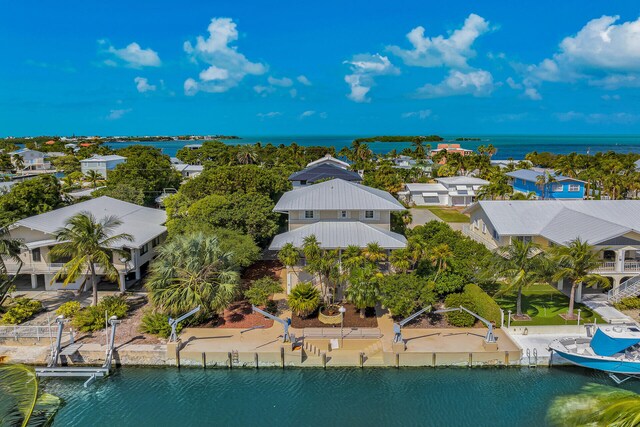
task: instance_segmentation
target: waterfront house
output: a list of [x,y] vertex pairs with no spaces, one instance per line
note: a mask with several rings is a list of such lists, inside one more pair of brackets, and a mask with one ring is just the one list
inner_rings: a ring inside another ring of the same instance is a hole
[[200,165],[195,165],[187,164],[175,157],[171,157],[171,163],[174,169],[175,169],[181,174],[183,178],[193,178],[201,174],[204,170],[204,166]]
[[91,169],[96,171],[106,179],[108,171],[113,170],[119,164],[126,162],[126,157],[121,156],[117,155],[95,155],[87,159],[80,160],[82,174],[87,174]]
[[[274,211],[288,215],[288,231],[275,236],[269,248],[271,250],[280,250],[286,243],[292,243],[295,247],[302,248],[305,237],[315,235],[322,249],[344,249],[351,244],[364,248],[370,243],[377,243],[388,252],[406,247],[407,241],[404,236],[391,231],[391,212],[402,211],[406,208],[387,192],[352,182],[339,179],[334,179],[316,184],[297,188],[284,194],[274,207]],[[287,274],[287,289],[290,290],[304,276],[294,271]]]
[[17,158],[21,159],[22,166],[18,168],[26,171],[49,170],[51,166],[44,153],[39,151],[26,148],[23,148],[9,153],[12,162],[15,167],[21,166],[18,163]]
[[640,159],[635,162],[636,170],[636,171],[640,172]]
[[350,166],[350,164],[344,161],[335,158],[329,154],[327,154],[321,158],[311,162],[306,165],[307,168],[323,164],[332,164],[343,169],[348,169]]
[[464,233],[485,245],[490,249],[508,245],[514,239],[534,242],[545,248],[556,245],[565,245],[577,238],[587,242],[600,250],[602,261],[596,272],[609,278],[614,288],[640,274],[640,200],[535,200],[533,201],[481,201],[467,208],[465,212],[470,215],[470,224],[464,228]]
[[26,247],[19,256],[23,263],[19,270],[16,262],[7,258],[5,262],[9,274],[30,277],[32,287],[47,290],[69,289],[73,290],[78,289],[88,276],[81,275],[77,281],[63,288],[62,281],[52,281],[53,277],[63,266],[67,259],[52,259],[48,253],[57,243],[55,235],[57,230],[65,226],[66,221],[80,212],[89,212],[99,220],[107,216],[115,216],[123,223],[113,230],[114,234],[127,233],[133,236],[133,242],[119,242],[118,248],[126,250],[131,256],[124,258],[115,253],[113,262],[120,275],[120,289],[125,290],[127,286],[140,279],[155,255],[157,246],[166,239],[166,211],[144,207],[104,196],[20,220],[10,226],[10,233],[12,238],[22,241]]
[[352,182],[361,183],[363,179],[361,175],[356,172],[346,169],[337,165],[333,162],[324,162],[320,163],[317,163],[302,170],[291,174],[288,178],[294,188],[314,184],[318,182],[334,179],[339,179]]
[[474,202],[478,190],[489,182],[479,178],[464,176],[436,178],[436,183],[411,183],[405,184],[405,190],[399,193],[400,197],[408,203],[413,205],[420,206],[438,205],[445,206],[467,206]]
[[[585,194],[585,181],[572,178],[557,174],[553,171],[542,169],[533,168],[531,169],[522,169],[506,173],[515,192],[527,194],[534,193],[537,198],[546,199],[583,199]],[[547,180],[546,184],[538,184],[540,179]]]
[[[431,155],[432,157],[436,154],[440,152],[445,151],[449,154],[454,153],[459,154],[463,156],[469,155],[473,153],[473,150],[462,148],[460,144],[456,143],[439,143],[436,149],[431,149]],[[444,158],[439,161],[439,164],[446,164],[446,159]]]

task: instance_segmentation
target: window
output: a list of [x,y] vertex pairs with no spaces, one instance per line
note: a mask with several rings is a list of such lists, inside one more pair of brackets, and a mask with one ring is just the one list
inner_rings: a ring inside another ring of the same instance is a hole
[[40,248],[34,248],[32,251],[32,261],[36,262],[40,262],[41,260],[41,252]]
[[347,217],[348,219],[348,212],[343,210],[344,211],[340,211],[340,218],[346,219]]
[[303,186],[307,184],[307,181],[305,180],[301,180],[300,183],[301,186]]
[[374,217],[374,212],[372,211],[365,211],[365,219],[373,219]]
[[155,247],[159,245],[160,243],[160,236],[155,237],[152,241],[152,247]]
[[143,245],[140,250],[140,255],[143,255],[147,253],[149,248],[149,244],[147,243]]
[[563,184],[552,184],[552,186],[551,188],[553,192],[561,192],[565,189],[564,188]]
[[516,239],[524,243],[528,243],[532,241],[532,236],[516,236]]
[[314,217],[314,211],[310,210],[306,210],[305,212],[304,210],[304,218],[307,219],[313,219]]
[[493,237],[495,240],[499,240],[500,238],[500,237],[496,230],[494,228],[493,233]]
[[485,234],[486,234],[487,230],[486,224],[483,223],[482,228],[482,233]]
[[580,191],[580,185],[576,184],[571,184],[570,183],[568,192],[576,192]]

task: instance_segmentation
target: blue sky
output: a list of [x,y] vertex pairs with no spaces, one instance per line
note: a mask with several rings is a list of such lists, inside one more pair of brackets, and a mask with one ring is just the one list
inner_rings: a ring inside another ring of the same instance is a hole
[[0,135],[59,134],[143,135],[148,134],[220,133],[242,135],[337,134],[528,134],[573,133],[612,134],[640,133],[640,3],[629,1],[547,1],[527,2],[501,1],[353,1],[293,2],[224,1],[178,2],[163,1],[56,2],[0,0],[0,47],[3,53],[0,69]]

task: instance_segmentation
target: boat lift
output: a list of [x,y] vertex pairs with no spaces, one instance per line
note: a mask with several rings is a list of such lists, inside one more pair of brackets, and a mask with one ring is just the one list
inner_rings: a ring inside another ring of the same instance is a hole
[[393,342],[396,343],[403,343],[402,331],[402,327],[422,314],[426,312],[431,310],[432,306],[430,305],[426,307],[413,314],[401,321],[393,324],[394,337]]
[[180,322],[193,315],[200,311],[201,307],[200,305],[195,308],[179,317],[174,319],[174,318],[169,317],[168,321],[171,328],[171,333],[169,338],[169,342],[173,342],[177,341],[177,326]]
[[482,322],[488,327],[488,331],[485,338],[485,343],[492,344],[497,342],[493,331],[494,331],[492,323],[477,314],[462,306],[458,306],[460,307],[448,308],[442,309],[434,311],[434,313],[443,313],[457,311],[462,311],[466,312]]
[[268,318],[279,323],[283,325],[283,342],[285,343],[291,341],[291,337],[289,333],[289,328],[291,324],[291,318],[282,319],[267,312],[256,307],[256,306],[252,305],[252,310],[259,313]]
[[111,368],[113,355],[115,350],[115,338],[117,326],[120,322],[115,315],[108,319],[108,322],[111,326],[111,331],[110,338],[107,344],[106,358],[104,364],[100,367],[61,366],[58,365],[60,355],[70,355],[80,347],[72,345],[62,349],[61,344],[63,329],[65,321],[64,316],[59,316],[56,320],[58,327],[55,346],[52,351],[51,359],[46,367],[40,368],[36,367],[35,372],[37,377],[88,377],[83,386],[86,387],[93,383],[99,377],[109,376]]

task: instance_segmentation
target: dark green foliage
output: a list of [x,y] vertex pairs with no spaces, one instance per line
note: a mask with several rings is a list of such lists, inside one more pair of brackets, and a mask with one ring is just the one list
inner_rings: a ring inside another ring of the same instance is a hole
[[[141,320],[140,331],[144,333],[147,333],[159,336],[163,338],[168,338],[171,333],[171,328],[168,322],[169,316],[163,313],[147,311],[143,315]],[[183,329],[183,322],[179,322],[176,329],[178,333]]]
[[56,310],[56,314],[61,315],[68,319],[73,318],[81,309],[81,304],[77,301],[69,301],[64,303]]
[[131,185],[123,183],[117,183],[119,184],[112,185],[99,189],[92,193],[92,197],[97,197],[106,196],[134,204],[143,205],[145,201],[145,196],[143,190]]
[[468,296],[474,303],[477,314],[496,325],[500,325],[501,315],[500,308],[496,301],[492,298],[477,285],[475,284],[469,284],[464,287],[464,295]]
[[252,305],[261,306],[265,306],[269,300],[270,297],[274,294],[282,291],[282,286],[280,282],[270,277],[263,277],[252,282],[249,288],[245,290],[244,295]]
[[34,215],[41,214],[62,206],[63,202],[60,192],[60,186],[57,179],[52,175],[45,175],[39,177],[27,180],[19,183],[12,187],[8,194],[0,196],[0,226],[6,226],[18,220]]
[[0,320],[0,324],[19,324],[29,319],[36,314],[43,310],[42,302],[26,298],[17,298],[14,302],[4,314]]
[[87,307],[77,312],[73,320],[73,324],[79,331],[88,332],[100,330],[105,327],[105,311],[107,319],[115,315],[119,320],[126,316],[129,306],[124,295],[117,296],[106,296],[99,302],[97,306],[93,306]]
[[464,288],[465,280],[463,276],[453,273],[445,272],[437,277],[434,289],[438,294],[443,295],[450,293],[461,291]]
[[79,160],[76,156],[72,155],[64,155],[66,156],[57,157],[53,158],[51,163],[56,170],[61,171],[66,175],[68,175],[74,172],[81,172],[81,165]]
[[306,317],[317,309],[320,303],[320,291],[310,282],[303,282],[296,285],[292,290],[288,298],[288,304],[293,313],[302,317]]
[[629,298],[624,298],[619,301],[619,302],[614,304],[615,308],[619,310],[635,310],[640,309],[640,297],[627,297]]
[[435,301],[434,285],[431,283],[415,274],[391,274],[383,277],[379,279],[382,305],[390,311],[393,316],[407,317],[421,307],[425,307]]
[[[448,308],[456,308],[462,306],[476,313],[475,303],[469,295],[462,293],[454,293],[447,296],[445,300],[445,306]],[[461,311],[446,312],[447,321],[453,326],[460,327],[472,327],[476,322],[476,318],[468,313]]]

